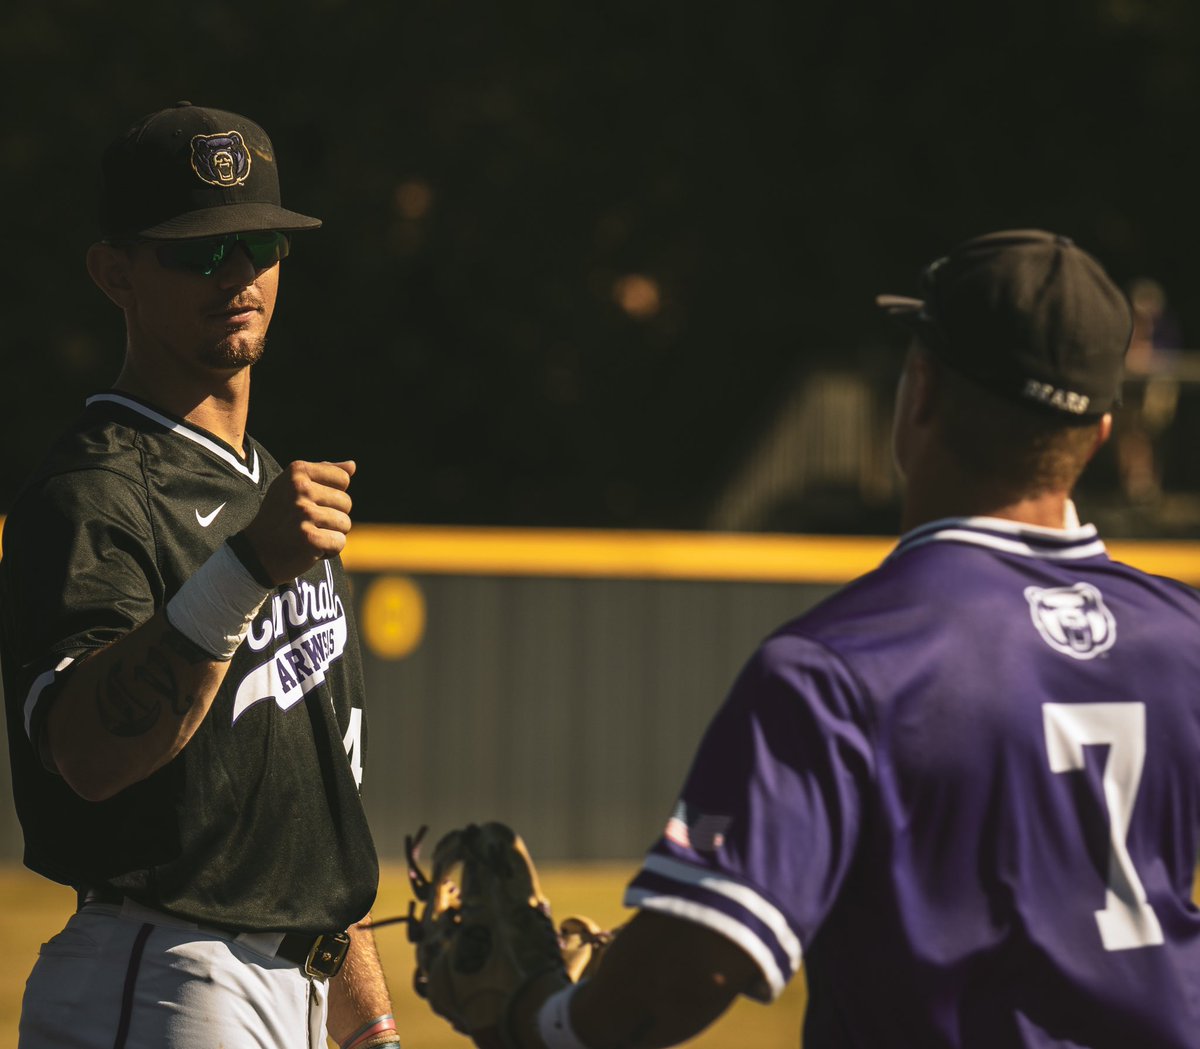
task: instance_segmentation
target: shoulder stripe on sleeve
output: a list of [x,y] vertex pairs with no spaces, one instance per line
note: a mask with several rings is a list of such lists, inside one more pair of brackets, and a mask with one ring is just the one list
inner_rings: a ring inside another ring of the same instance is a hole
[[778,940],[794,967],[799,967],[802,955],[801,944],[782,912],[754,890],[739,882],[721,876],[710,870],[694,866],[666,856],[652,853],[645,858],[644,869],[669,879],[688,885],[695,885],[729,898],[763,922]]
[[743,947],[761,967],[774,997],[802,962],[802,949],[799,939],[780,910],[749,887],[713,872],[651,852],[646,858],[642,875],[635,879],[626,894],[625,904],[671,913],[712,927]]
[[32,741],[32,717],[39,698],[43,691],[51,684],[58,673],[74,662],[73,657],[65,657],[51,670],[45,672],[37,677],[33,682],[24,704],[24,724],[26,733]]
[[751,996],[764,1001],[772,1001],[781,994],[788,978],[781,970],[774,956],[764,943],[737,920],[717,909],[689,900],[657,894],[652,891],[633,887],[626,892],[625,902],[629,906],[665,913],[706,926],[723,935],[743,949],[755,962],[763,974],[764,982]]

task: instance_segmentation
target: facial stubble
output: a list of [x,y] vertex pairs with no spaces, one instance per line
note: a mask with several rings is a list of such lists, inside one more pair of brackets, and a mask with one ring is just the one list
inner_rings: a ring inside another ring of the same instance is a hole
[[215,369],[238,369],[256,364],[262,357],[265,351],[266,335],[262,334],[248,341],[236,336],[224,339],[212,346],[204,353],[202,362],[205,366]]

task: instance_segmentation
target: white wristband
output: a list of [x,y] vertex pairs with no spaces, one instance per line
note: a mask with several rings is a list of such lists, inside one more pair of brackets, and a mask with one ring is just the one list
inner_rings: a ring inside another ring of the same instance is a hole
[[230,660],[246,635],[252,621],[271,591],[259,584],[226,543],[222,543],[204,564],[183,585],[167,604],[165,611],[169,624],[220,662]]
[[571,1024],[569,1011],[571,999],[581,984],[569,985],[547,998],[538,1011],[537,1018],[538,1034],[548,1049],[589,1049],[575,1033]]

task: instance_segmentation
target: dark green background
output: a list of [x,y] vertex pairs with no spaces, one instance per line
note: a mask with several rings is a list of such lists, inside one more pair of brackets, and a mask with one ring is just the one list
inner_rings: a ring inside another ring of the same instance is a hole
[[[1200,330],[1194,226],[1200,96],[1200,8],[1183,0],[1009,0],[1005,3],[601,2],[121,3],[5,4],[0,23],[5,102],[0,144],[5,210],[1,512],[41,447],[90,390],[110,383],[120,362],[121,318],[89,283],[81,259],[92,234],[95,157],[134,118],[179,99],[244,112],[266,126],[278,148],[286,204],[325,218],[325,229],[300,239],[288,263],[270,349],[257,374],[250,428],[281,458],[357,458],[356,510],[359,520],[693,528],[786,391],[810,368],[896,342],[870,306],[876,291],[913,291],[919,266],[957,241],[993,228],[1039,226],[1070,234],[1101,257],[1119,282],[1147,273],[1163,281],[1185,333]],[[648,273],[662,285],[663,309],[651,320],[633,320],[613,303],[612,282],[626,273]],[[432,204],[422,219],[402,216],[396,187],[413,180],[430,187]]]

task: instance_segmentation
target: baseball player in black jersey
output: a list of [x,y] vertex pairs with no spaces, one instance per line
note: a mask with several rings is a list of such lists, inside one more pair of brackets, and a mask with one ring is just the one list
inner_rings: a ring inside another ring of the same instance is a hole
[[58,440],[10,509],[0,567],[0,639],[15,797],[30,869],[79,891],[79,910],[42,951],[26,988],[20,1034],[21,1047],[323,1047],[326,1032],[346,1049],[398,1044],[387,990],[370,933],[358,927],[375,898],[379,866],[360,800],[365,734],[362,676],[355,625],[339,554],[350,526],[352,462],[295,462],[283,470],[246,432],[251,367],[261,355],[291,234],[321,222],[281,208],[273,148],[263,130],[240,115],[181,104],[146,117],[107,149],[102,168],[101,240],[88,251],[88,273],[126,317],[126,355],[114,387],[89,399],[79,420]]

